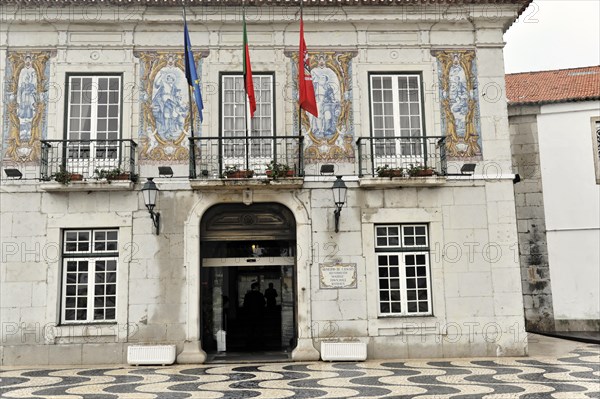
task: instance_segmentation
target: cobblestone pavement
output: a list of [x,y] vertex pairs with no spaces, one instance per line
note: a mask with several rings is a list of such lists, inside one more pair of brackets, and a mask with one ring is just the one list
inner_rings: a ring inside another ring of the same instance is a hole
[[417,398],[424,399],[459,398],[463,399],[562,398],[566,399],[589,398],[600,398],[600,345],[583,345],[565,355],[512,358],[475,359],[454,359],[393,361],[387,360],[360,362],[263,363],[243,364],[176,365],[168,367],[147,367],[113,366],[89,368],[55,367],[31,368],[4,368],[0,373],[0,398],[73,398],[96,399],[131,398],[139,399],[198,398],[329,398]]

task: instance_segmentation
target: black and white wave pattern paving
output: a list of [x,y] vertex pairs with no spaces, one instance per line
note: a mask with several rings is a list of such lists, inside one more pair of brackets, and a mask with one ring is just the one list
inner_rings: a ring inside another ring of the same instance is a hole
[[273,363],[234,365],[177,365],[169,367],[39,368],[6,368],[0,372],[0,398],[6,398],[160,399],[199,398],[207,399],[282,398],[357,398],[440,399],[444,398],[465,399],[531,399],[554,398],[559,399],[600,398],[600,345],[586,345],[562,357],[430,360],[346,362],[340,363]]

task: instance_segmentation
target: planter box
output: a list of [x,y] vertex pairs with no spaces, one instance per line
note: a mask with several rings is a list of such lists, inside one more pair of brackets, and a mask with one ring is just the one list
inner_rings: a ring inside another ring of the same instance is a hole
[[239,170],[241,171],[229,172],[231,173],[226,173],[226,177],[229,178],[249,178],[253,177],[254,173],[254,171],[250,170]]
[[402,177],[403,175],[403,170],[401,169],[397,169],[399,170],[385,170],[378,173],[378,177]]
[[74,173],[68,173],[68,174],[60,172],[62,173],[56,173],[58,174],[52,176],[53,180],[57,182],[58,183],[67,185],[71,182],[76,181],[83,181],[83,176],[82,174]]
[[130,180],[131,177],[129,173],[122,173],[112,178],[111,180]]
[[176,358],[176,345],[138,345],[136,346],[129,346],[127,352],[127,362],[131,365],[169,365],[174,363]]
[[321,359],[324,361],[363,361],[367,359],[367,347],[365,343],[361,342],[321,342]]
[[266,176],[272,178],[287,178],[294,177],[295,173],[294,170],[289,170],[285,172],[280,172],[276,175],[273,174],[273,171],[269,170],[266,171]]
[[424,169],[426,170],[421,170],[414,172],[409,175],[412,177],[428,177],[433,176],[434,172],[433,169]]

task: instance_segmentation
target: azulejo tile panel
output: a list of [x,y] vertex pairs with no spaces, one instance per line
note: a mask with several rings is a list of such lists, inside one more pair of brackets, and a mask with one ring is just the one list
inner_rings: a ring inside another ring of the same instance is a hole
[[477,74],[476,62],[476,54],[474,50],[436,50],[431,52],[437,58],[439,92],[440,98],[442,131],[446,136],[447,155],[450,159],[473,160],[480,160],[482,156],[481,132],[479,110]]
[[35,51],[29,52],[7,51],[6,88],[4,101],[5,107],[3,122],[4,141],[3,156],[4,161],[19,163],[33,163],[39,161],[40,153],[40,139],[46,139],[49,86],[49,65],[48,60],[52,57],[53,53],[49,51]]
[[[352,59],[356,53],[347,52],[323,51],[323,52],[308,52],[309,61],[319,115],[316,117],[302,110],[299,121],[298,112],[294,112],[294,124],[296,133],[300,124],[302,133],[306,139],[304,153],[306,163],[319,163],[325,161],[348,162],[354,162],[355,155],[352,100]],[[298,98],[297,78],[298,74],[298,56],[295,52],[291,55],[292,63],[292,77],[294,84],[294,98]]]
[[[188,163],[189,143],[187,138],[191,136],[190,125],[191,118],[190,113],[189,90],[185,74],[184,59],[183,52],[152,51],[134,52],[136,57],[140,59],[140,124],[139,138],[140,142],[140,161],[148,163],[167,161],[181,163]],[[196,109],[192,106],[194,119],[194,135],[199,137],[201,128]],[[198,62],[197,69],[200,75],[200,66]]]

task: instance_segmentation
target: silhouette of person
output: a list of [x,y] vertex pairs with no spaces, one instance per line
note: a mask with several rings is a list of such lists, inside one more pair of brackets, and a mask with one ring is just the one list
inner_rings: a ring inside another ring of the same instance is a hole
[[265,303],[265,299],[259,288],[259,284],[256,282],[251,284],[251,290],[247,292],[244,298],[243,306],[248,322],[248,326],[247,347],[251,349],[257,348],[262,345],[262,325]]
[[278,296],[277,292],[273,287],[273,283],[269,283],[269,288],[266,289],[264,295],[266,299],[266,303],[267,309],[272,309],[276,307],[276,297]]

